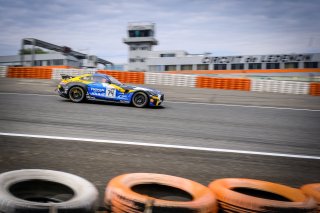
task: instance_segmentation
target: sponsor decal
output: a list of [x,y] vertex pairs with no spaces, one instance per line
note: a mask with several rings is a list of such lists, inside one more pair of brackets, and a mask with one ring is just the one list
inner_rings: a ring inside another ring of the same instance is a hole
[[127,95],[122,94],[117,97],[120,99],[127,99]]
[[92,93],[93,92],[100,93],[105,91],[105,89],[101,88],[91,88]]
[[94,96],[105,96],[105,93],[100,93],[92,92],[91,95]]

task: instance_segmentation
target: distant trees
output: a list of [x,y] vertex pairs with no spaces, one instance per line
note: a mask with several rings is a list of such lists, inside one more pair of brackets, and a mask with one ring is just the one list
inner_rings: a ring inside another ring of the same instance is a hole
[[[32,54],[32,48],[26,48],[24,49],[20,49],[19,54],[22,55],[27,55]],[[47,54],[48,52],[43,50],[40,48],[35,48],[34,52],[36,53],[34,54]]]

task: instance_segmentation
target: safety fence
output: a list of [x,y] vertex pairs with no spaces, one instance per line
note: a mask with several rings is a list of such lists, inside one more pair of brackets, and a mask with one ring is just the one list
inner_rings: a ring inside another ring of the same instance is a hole
[[12,78],[25,78],[44,79],[51,79],[52,73],[52,68],[42,67],[9,67],[7,71],[7,77]]
[[266,80],[242,78],[222,78],[180,74],[159,73],[141,72],[129,72],[119,71],[101,70],[75,69],[64,66],[50,66],[46,67],[0,67],[0,77],[17,78],[55,79],[57,80],[61,79],[61,74],[75,76],[85,74],[100,73],[107,74],[114,77],[123,83],[142,84],[148,84],[185,87],[208,88],[212,89],[235,90],[263,92],[285,93],[288,94],[308,94],[314,96],[320,96],[320,83],[299,82],[289,81]]
[[309,94],[313,96],[320,96],[320,83],[310,83],[310,92]]
[[0,77],[6,77],[7,75],[7,67],[5,66],[0,66]]
[[[53,212],[124,213],[150,213],[154,212],[163,213],[173,212],[214,213],[222,212],[253,213],[263,212],[276,213],[282,212],[307,213],[315,213],[320,210],[320,183],[307,184],[297,188],[277,183],[259,180],[242,178],[225,178],[213,180],[206,186],[192,180],[180,177],[162,174],[150,173],[133,173],[125,174],[112,178],[104,189],[103,205],[97,208],[96,204],[99,199],[99,193],[96,187],[89,181],[81,177],[68,173],[58,171],[37,169],[25,169],[21,170],[11,171],[0,174],[0,187],[1,191],[0,202],[0,209],[4,212]],[[37,199],[28,200],[23,198],[27,190],[29,197]],[[32,183],[38,187],[30,187]],[[53,189],[58,186],[58,190]]]
[[170,74],[155,73],[145,73],[145,84],[165,85],[172,86],[177,86],[192,87],[196,87],[197,76],[193,75]]
[[11,78],[25,78],[44,79],[51,79],[52,77],[53,70],[54,68],[67,69],[70,67],[68,66],[36,66],[34,67],[7,67],[5,70],[1,71],[0,76]]
[[246,79],[228,78],[222,78],[206,77],[201,76],[197,77],[197,87],[200,88],[208,88],[217,89],[236,90],[241,90],[250,91],[250,79]]
[[251,91],[264,92],[286,93],[289,94],[309,94],[310,88],[310,83],[304,82],[281,81],[271,80],[262,80],[252,79],[251,82]]
[[142,72],[127,72],[115,71],[103,70],[99,70],[98,73],[106,74],[111,76],[115,78],[124,83],[142,84],[144,84],[145,78],[145,74]]

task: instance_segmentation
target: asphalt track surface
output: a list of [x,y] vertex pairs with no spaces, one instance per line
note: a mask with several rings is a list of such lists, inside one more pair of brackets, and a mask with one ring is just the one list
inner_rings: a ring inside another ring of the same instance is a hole
[[[296,187],[309,183],[320,181],[320,109],[314,104],[309,108],[289,105],[285,107],[269,106],[243,106],[236,102],[234,104],[182,103],[173,99],[162,107],[140,109],[124,105],[101,103],[89,103],[75,104],[54,94],[44,92],[42,88],[48,85],[36,86],[33,92],[0,87],[0,121],[1,133],[28,134],[26,135],[0,135],[0,172],[30,168],[51,169],[68,172],[81,176],[93,182],[100,191],[102,197],[106,183],[113,177],[121,174],[135,172],[149,172],[169,174],[188,178],[206,184],[216,178],[231,177],[253,178],[281,183]],[[320,99],[312,99],[315,103]],[[302,96],[296,96],[298,100]]]

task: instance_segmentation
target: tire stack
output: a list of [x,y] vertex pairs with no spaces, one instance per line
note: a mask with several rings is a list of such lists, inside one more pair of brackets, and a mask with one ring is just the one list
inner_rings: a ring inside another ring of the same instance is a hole
[[209,184],[209,188],[214,192],[218,200],[220,212],[233,213],[249,213],[254,212],[261,213],[265,212],[272,213],[280,212],[291,213],[317,213],[316,204],[313,198],[304,194],[301,190],[278,184],[264,181],[248,179],[232,178],[227,178],[225,179],[219,179],[214,181]]
[[96,205],[98,200],[98,192],[94,185],[86,180],[78,176],[63,172],[49,170],[33,169],[27,169],[25,170],[18,170],[0,174],[0,212],[3,213],[79,213],[94,213],[96,209]]
[[[119,213],[164,213],[215,213],[218,211],[217,204],[214,194],[206,187],[196,182],[186,179],[167,175],[147,173],[133,173],[131,174],[127,174],[116,177],[109,182],[105,192],[105,204],[110,208],[112,212]],[[179,190],[190,196],[189,200],[178,201],[166,198],[162,194],[160,197],[152,196],[145,191],[146,195],[141,190],[137,192],[135,189],[140,187],[145,189],[149,188],[149,192],[152,191],[158,193],[161,187],[167,187],[166,191],[173,194],[175,190]],[[158,190],[154,190],[156,186]]]
[[312,184],[308,184],[301,187],[301,190],[307,195],[312,197],[316,200],[318,207],[318,212],[320,213],[320,183],[314,183]]
[[126,174],[113,178],[106,187],[104,199],[105,207],[97,208],[98,192],[94,185],[81,177],[67,173],[57,171],[36,169],[12,171],[0,174],[0,213],[112,213],[227,213],[299,213],[320,213],[320,183],[309,184],[302,186],[301,190],[280,184],[258,180],[238,178],[228,178],[215,180],[207,187],[191,180],[162,174],[146,173],[136,173]]

